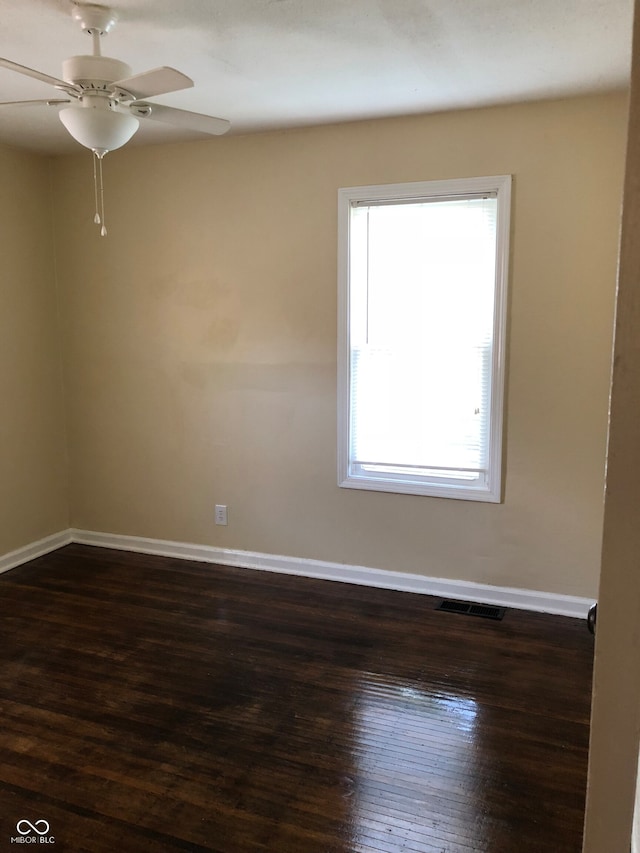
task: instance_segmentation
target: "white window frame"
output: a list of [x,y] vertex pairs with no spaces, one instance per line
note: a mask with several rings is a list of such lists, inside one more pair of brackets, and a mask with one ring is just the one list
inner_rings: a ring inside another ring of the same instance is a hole
[[[345,488],[359,489],[498,503],[502,501],[503,485],[502,470],[507,307],[511,193],[511,175],[340,188],[338,192],[338,485]],[[350,383],[351,379],[350,348],[350,233],[351,211],[358,202],[434,199],[441,197],[467,196],[482,193],[496,193],[497,199],[495,303],[494,308],[488,472],[485,482],[477,485],[438,482],[437,478],[381,479],[352,472],[350,459]]]

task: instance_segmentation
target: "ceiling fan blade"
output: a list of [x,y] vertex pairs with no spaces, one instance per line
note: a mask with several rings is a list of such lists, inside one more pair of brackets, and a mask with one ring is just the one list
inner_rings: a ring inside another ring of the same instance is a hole
[[0,102],[0,107],[21,106],[29,106],[38,105],[57,106],[63,104],[67,104],[73,102],[69,99],[51,99],[45,100],[39,99],[41,100],[28,100],[4,102]]
[[193,80],[186,75],[170,67],[159,67],[115,82],[111,86],[119,88],[132,95],[134,100],[156,96],[193,87]]
[[32,78],[49,84],[55,87],[71,93],[79,91],[79,88],[74,85],[59,79],[6,59],[0,57],[0,66]]
[[138,102],[130,106],[131,113],[136,116],[164,122],[187,129],[194,130],[213,135],[221,135],[227,132],[231,126],[230,122],[224,119],[162,105]]

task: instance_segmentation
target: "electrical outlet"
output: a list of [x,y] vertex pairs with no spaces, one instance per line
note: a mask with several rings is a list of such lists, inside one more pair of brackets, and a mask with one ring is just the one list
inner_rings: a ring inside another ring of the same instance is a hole
[[216,525],[227,525],[227,505],[215,505],[215,521]]

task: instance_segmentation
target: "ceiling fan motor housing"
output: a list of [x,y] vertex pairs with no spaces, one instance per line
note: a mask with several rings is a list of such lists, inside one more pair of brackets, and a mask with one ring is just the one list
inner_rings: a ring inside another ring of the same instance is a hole
[[84,89],[103,89],[115,81],[126,79],[132,74],[130,66],[119,60],[103,56],[82,55],[71,57],[63,62],[63,79],[67,82],[79,85]]

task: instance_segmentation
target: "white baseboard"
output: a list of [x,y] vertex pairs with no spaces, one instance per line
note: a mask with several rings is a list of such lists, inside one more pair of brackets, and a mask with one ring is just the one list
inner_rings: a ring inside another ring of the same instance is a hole
[[49,536],[45,538],[32,543],[4,555],[0,555],[0,573],[5,572],[66,545],[72,543],[72,537],[70,529]]
[[482,602],[532,611],[556,614],[584,619],[593,600],[581,597],[432,577],[322,561],[162,540],[70,529],[42,539],[0,557],[0,574],[72,542],[106,548],[159,555],[242,568],[254,569],[442,597]]
[[593,600],[579,597],[432,577],[308,559],[274,555],[177,542],[72,529],[69,533],[72,541],[76,543],[141,553],[145,553],[237,567],[275,572],[449,598],[477,601],[531,611],[557,614],[577,618],[585,618]]

